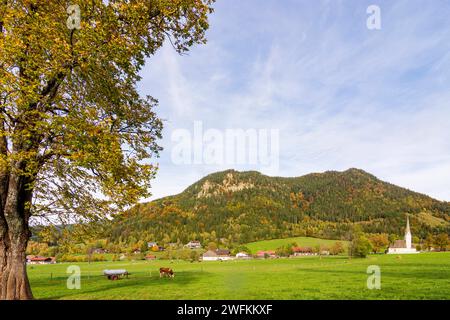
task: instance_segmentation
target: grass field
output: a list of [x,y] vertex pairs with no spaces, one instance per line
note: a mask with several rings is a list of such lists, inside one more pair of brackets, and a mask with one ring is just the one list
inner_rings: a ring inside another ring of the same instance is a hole
[[[290,245],[295,242],[302,247],[314,247],[320,245],[331,246],[339,240],[331,240],[323,239],[308,237],[291,237],[293,238],[278,239],[259,241],[246,244],[245,246],[249,248],[253,254],[260,250],[274,250],[282,246]],[[345,246],[343,247],[347,249],[348,241],[339,241]]]
[[[374,255],[364,259],[349,259],[345,257],[307,257],[284,259],[217,262],[185,262],[153,261],[80,263],[82,275],[80,290],[70,290],[66,288],[67,275],[65,270],[71,264],[39,265],[28,268],[33,292],[37,299],[450,299],[450,253],[424,253],[415,255]],[[381,269],[381,290],[369,290],[366,285],[368,276],[366,272],[368,265],[378,265]],[[109,282],[102,274],[102,270],[108,268],[125,268],[133,274],[127,279]],[[176,274],[175,279],[159,278],[158,269],[161,265],[173,268]]]

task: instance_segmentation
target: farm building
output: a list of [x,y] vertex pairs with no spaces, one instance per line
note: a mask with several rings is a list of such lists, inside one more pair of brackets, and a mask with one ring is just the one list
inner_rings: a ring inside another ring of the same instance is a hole
[[156,258],[156,256],[154,255],[149,254],[145,256],[145,259],[148,260],[155,260]]
[[94,249],[93,249],[92,253],[95,254],[103,254],[107,253],[107,250],[106,250],[102,248],[96,248]]
[[147,247],[150,248],[155,247],[153,246],[158,246],[157,242],[147,242]]
[[27,264],[52,264],[56,263],[56,258],[54,257],[46,257],[30,255],[26,257],[26,260]]
[[312,255],[314,254],[312,248],[310,247],[294,247],[292,248],[293,252],[293,256],[299,256]]
[[218,249],[214,251],[213,250],[209,250],[202,255],[202,260],[205,261],[221,261],[231,260],[235,259],[231,256],[230,255],[230,251],[228,250],[222,249]]
[[162,246],[160,246],[155,243],[154,244],[154,245],[150,247],[149,248],[154,252],[163,251],[166,249]]
[[216,252],[219,256],[230,256],[230,250],[226,249],[217,249]]
[[239,259],[251,259],[251,256],[248,254],[244,252],[240,252],[236,254],[236,258]]
[[265,251],[258,251],[256,256],[259,258],[277,258],[275,251],[269,250]]
[[191,249],[198,249],[202,248],[200,241],[191,241],[184,246]]

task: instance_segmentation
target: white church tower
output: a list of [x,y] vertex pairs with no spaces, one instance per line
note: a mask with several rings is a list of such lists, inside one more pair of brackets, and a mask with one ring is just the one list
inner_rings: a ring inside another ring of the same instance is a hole
[[410,230],[409,217],[407,217],[407,223],[405,233],[406,248],[409,249],[413,248],[412,247],[412,238]]
[[405,232],[405,239],[403,240],[396,240],[388,249],[388,254],[405,254],[418,253],[414,247],[413,249],[412,242],[412,237],[410,229],[409,218],[407,215],[407,222]]

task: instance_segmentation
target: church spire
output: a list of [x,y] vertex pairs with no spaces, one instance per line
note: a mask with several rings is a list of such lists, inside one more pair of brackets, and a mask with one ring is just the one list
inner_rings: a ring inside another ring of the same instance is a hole
[[409,218],[407,215],[407,223],[405,233],[410,233],[410,229]]

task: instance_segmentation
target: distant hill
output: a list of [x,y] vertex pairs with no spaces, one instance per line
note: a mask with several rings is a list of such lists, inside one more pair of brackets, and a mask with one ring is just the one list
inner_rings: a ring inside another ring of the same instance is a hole
[[330,171],[323,173],[314,173],[299,177],[270,177],[254,171],[242,172],[231,170],[210,174],[192,185],[180,194],[138,205],[115,219],[112,223],[110,236],[115,240],[120,241],[151,239],[166,243],[173,242],[184,243],[192,239],[199,239],[205,243],[211,241],[221,241],[225,243],[247,243],[253,241],[300,236],[310,236],[333,239],[347,239],[351,229],[358,224],[367,233],[385,233],[402,235],[405,226],[406,214],[410,215],[413,236],[424,237],[429,232],[450,232],[450,203],[436,200],[428,196],[408,190],[380,180],[367,172],[357,169],[350,169],[343,172]]

